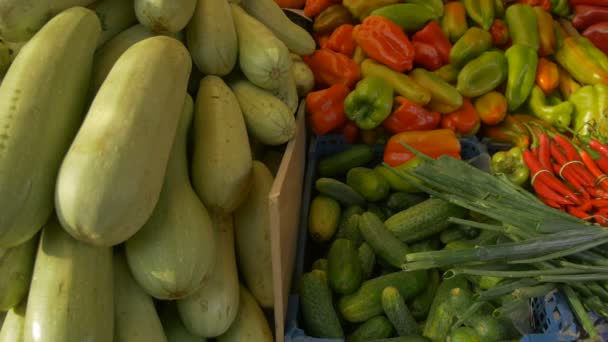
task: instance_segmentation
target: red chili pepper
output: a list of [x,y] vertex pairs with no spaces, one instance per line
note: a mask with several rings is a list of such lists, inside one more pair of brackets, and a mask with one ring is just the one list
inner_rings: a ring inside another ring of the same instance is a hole
[[307,56],[303,56],[303,60],[312,69],[316,82],[321,86],[330,86],[336,84],[344,84],[351,89],[360,78],[360,72],[359,65],[345,55],[333,51],[329,49],[316,50],[312,55]]
[[[576,161],[582,162],[581,158],[578,153],[576,149],[569,140],[558,134],[555,134],[553,137],[554,141],[563,149],[566,154],[567,161],[571,162]],[[577,174],[582,177],[586,184],[593,184],[596,178],[580,163],[573,163],[573,168],[576,169]]]
[[443,65],[443,61],[437,49],[433,45],[422,42],[417,41],[413,41],[412,43],[415,51],[414,64],[433,71],[439,69]]
[[306,0],[304,8],[304,15],[311,18],[316,16],[324,10],[332,5],[341,3],[341,0]]
[[569,206],[567,210],[569,214],[583,220],[588,220],[592,219],[592,215],[590,215],[586,212],[579,209],[577,207]]
[[[532,175],[533,179],[532,185],[535,186],[536,182],[542,182],[557,193],[574,202],[574,204],[580,205],[582,200],[575,194],[562,182],[549,171],[543,168],[539,161],[537,160],[529,150],[525,150],[522,154],[527,165]],[[539,194],[545,196],[542,192]],[[547,198],[554,199],[549,197]]]
[[450,52],[452,45],[447,36],[440,26],[436,21],[432,20],[425,27],[414,34],[411,41],[426,43],[434,47],[439,53],[442,59],[444,64],[448,64],[450,61]]
[[594,199],[590,201],[591,205],[596,208],[603,208],[608,207],[608,200],[604,199]]
[[572,185],[575,189],[585,200],[590,199],[590,195],[586,188],[594,185],[583,180],[583,179],[576,171],[573,167],[575,165],[574,163],[568,164],[565,157],[561,153],[558,148],[555,144],[551,144],[550,148],[551,154],[558,163],[553,165],[553,169],[554,173],[558,175],[563,179]]
[[548,185],[541,181],[534,181],[533,187],[538,196],[543,200],[548,200],[553,202],[560,206],[571,205],[575,204],[572,201],[564,197],[549,187]]
[[346,143],[350,144],[354,144],[355,143],[359,133],[359,128],[356,124],[355,122],[348,120],[345,125],[341,128],[340,133],[341,135],[345,137],[345,139]]
[[329,37],[324,47],[343,54],[349,57],[352,57],[356,46],[356,44],[352,36],[354,26],[350,24],[343,24],[334,30]]
[[552,173],[551,160],[551,154],[550,149],[551,143],[547,134],[543,132],[539,136],[539,159],[540,163],[544,169],[550,170]]
[[595,24],[608,21],[608,7],[595,6],[589,5],[578,5],[574,7],[575,16],[572,20],[572,24],[579,30],[583,30]]
[[540,199],[547,205],[553,208],[562,210],[562,206],[558,203],[555,201],[539,196]]
[[413,46],[405,32],[396,24],[386,17],[378,16],[369,16],[363,20],[362,24],[355,26],[353,32],[353,36],[356,42],[362,49],[366,55],[398,72],[404,72],[412,69],[415,52]]
[[594,186],[586,188],[587,192],[595,199],[608,199],[608,192],[602,190],[597,188]]
[[388,118],[384,121],[383,125],[385,129],[394,134],[406,131],[427,130],[435,129],[439,125],[441,118],[441,113],[430,111],[418,104],[401,96],[396,96],[395,101],[394,110]]
[[599,169],[589,154],[585,151],[581,149],[580,155],[587,168],[595,178],[595,185],[604,191],[608,191],[608,183],[605,182],[608,181],[608,176]]
[[598,141],[594,139],[590,139],[589,146],[594,150],[600,154],[600,159],[596,160],[596,162],[599,167],[603,172],[608,174],[608,146],[605,145]]
[[342,84],[335,84],[329,88],[309,93],[306,98],[306,107],[311,115],[311,126],[316,135],[324,135],[342,126],[347,120],[344,110],[344,100],[350,92],[349,88]]
[[508,42],[510,37],[508,29],[504,20],[500,19],[495,19],[490,29],[490,32],[492,36],[493,45],[499,47],[504,47]]

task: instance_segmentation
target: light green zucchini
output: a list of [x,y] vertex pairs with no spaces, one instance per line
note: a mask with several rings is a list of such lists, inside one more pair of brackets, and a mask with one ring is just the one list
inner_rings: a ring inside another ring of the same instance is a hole
[[192,295],[176,302],[180,316],[187,329],[199,336],[216,337],[226,332],[236,317],[239,307],[239,282],[235,256],[233,219],[231,215],[212,213],[211,216],[217,243],[215,263],[214,270],[199,289]]
[[216,76],[206,76],[201,80],[196,100],[194,122],[194,138],[192,164],[192,180],[194,188],[205,205],[211,210],[231,213],[241,204],[247,195],[251,181],[252,159],[246,125],[237,98],[231,90],[222,79]]
[[304,97],[313,90],[315,84],[314,75],[311,69],[303,61],[300,56],[296,55],[292,53],[292,72],[296,85],[297,92],[299,97]]
[[115,251],[113,259],[114,279],[114,342],[167,342],[163,328],[151,297],[145,293],[132,276],[122,251]]
[[39,237],[36,235],[28,241],[20,245],[7,249],[0,249],[0,311],[6,311],[21,302],[28,292],[32,275]]
[[111,39],[96,51],[94,60],[91,87],[92,95],[94,96],[101,86],[103,82],[114,65],[121,55],[130,47],[136,43],[143,40],[155,36],[148,28],[140,24],[137,24],[120,33]]
[[126,257],[134,277],[147,293],[158,299],[177,299],[189,296],[200,287],[204,279],[209,276],[215,263],[216,245],[212,224],[207,210],[192,188],[188,175],[188,164],[186,147],[189,127],[192,121],[193,103],[191,97],[187,95],[182,115],[169,161],[162,191],[158,202],[150,218],[136,234],[126,242]]
[[24,342],[45,341],[112,341],[114,322],[112,249],[105,247],[97,247],[77,241],[64,231],[54,217],[43,229],[27,304],[24,331]]
[[287,142],[295,135],[296,123],[295,119],[289,107],[271,93],[255,85],[251,82],[244,79],[232,81],[230,85],[238,100],[245,119],[248,131],[251,135],[264,144],[269,145],[279,145]]
[[217,342],[242,342],[246,341],[265,342],[273,342],[274,340],[270,327],[262,310],[255,299],[245,287],[241,285],[240,290],[240,302],[238,314],[233,323],[226,333],[217,338]]
[[172,301],[170,302],[164,302],[161,306],[160,314],[163,327],[168,342],[206,342],[207,338],[194,335],[187,330],[180,319],[175,303]]
[[291,70],[291,60],[288,49],[283,42],[276,37],[264,24],[248,14],[239,6],[231,4],[232,11],[238,39],[239,61],[240,69],[252,83],[262,88],[271,90],[276,89],[281,86],[284,79],[287,78]]
[[4,77],[4,75],[8,69],[12,61],[12,57],[11,56],[12,52],[8,45],[7,46],[4,42],[0,41],[0,75]]
[[56,178],[62,160],[83,118],[86,103],[86,92],[89,83],[95,45],[101,30],[99,20],[92,10],[79,7],[67,10],[56,16],[43,27],[22,49],[8,71],[0,87],[0,209],[0,249],[14,246],[29,240],[44,224],[52,212]]
[[9,310],[4,319],[4,323],[0,318],[0,342],[23,342],[23,335],[27,300],[24,299],[21,303]]
[[269,195],[273,180],[272,174],[264,164],[258,161],[253,161],[252,187],[245,201],[234,213],[236,251],[239,269],[247,286],[263,308],[272,308],[274,303],[273,292],[273,278],[270,233]]
[[279,99],[285,104],[287,105],[292,115],[295,115],[298,107],[299,102],[298,91],[293,71],[294,62],[292,65],[292,70],[289,74],[284,80],[282,85],[278,88],[272,91],[273,95]]
[[133,0],[100,0],[88,7],[95,11],[101,21],[102,27],[102,32],[98,42],[98,47],[102,45],[121,32],[138,23],[135,14]]
[[188,47],[192,55],[193,60],[197,67],[203,74],[223,76],[229,74],[233,69],[236,63],[238,48],[238,42],[231,9],[227,0],[198,0],[194,14],[191,21],[186,28],[186,36]]
[[[35,34],[52,18],[57,14],[69,8],[76,6],[87,6],[96,0],[54,0],[50,1],[30,0],[2,0],[0,3],[0,38],[7,41],[14,42],[20,42],[28,40]],[[60,48],[55,45],[54,48]],[[69,50],[61,52],[73,51]],[[93,42],[95,44],[96,38]]]
[[165,33],[176,33],[184,29],[194,14],[197,0],[134,0],[135,14],[140,23],[147,27],[154,32]]
[[159,36],[146,39],[132,46],[119,58],[99,90],[77,135],[62,164],[57,182],[56,205],[59,218],[66,230],[76,238],[95,245],[110,246],[124,242],[138,231],[150,217],[159,197],[172,144],[174,139],[183,105],[189,74],[191,70],[191,59],[187,50],[178,40],[164,36]]
[[299,55],[309,55],[313,53],[316,47],[316,44],[313,38],[307,31],[290,20],[275,1],[271,0],[242,0],[241,5],[247,12],[267,26],[287,47],[291,51]]

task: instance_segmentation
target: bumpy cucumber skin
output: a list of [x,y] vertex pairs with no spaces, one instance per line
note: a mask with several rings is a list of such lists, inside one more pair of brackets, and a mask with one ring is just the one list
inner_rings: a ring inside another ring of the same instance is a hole
[[352,168],[365,165],[371,161],[374,155],[372,146],[360,144],[362,145],[355,145],[344,151],[325,158],[320,161],[318,167],[319,174],[324,177],[330,177],[339,176],[345,173]]
[[319,195],[312,200],[310,205],[308,225],[309,233],[313,240],[320,242],[329,241],[334,235],[338,227],[341,212],[341,208],[337,201],[327,196]]
[[348,294],[352,293],[358,289],[362,280],[362,270],[360,261],[357,250],[352,242],[347,239],[336,239],[331,246],[328,255],[328,278],[330,287],[336,292],[340,294]]
[[421,332],[418,324],[412,315],[398,289],[389,286],[384,289],[382,293],[382,304],[384,312],[396,330],[399,336],[406,336],[412,334],[418,334]]
[[307,333],[314,337],[325,338],[344,338],[344,333],[340,321],[332,303],[332,295],[327,281],[327,277],[325,272],[318,270],[314,270],[303,275],[300,281],[300,297],[302,313]]
[[359,229],[364,239],[379,257],[383,259],[391,265],[399,269],[405,261],[405,255],[409,253],[409,248],[392,234],[391,232],[387,230],[381,220],[374,214],[370,212],[367,212],[360,216]]
[[388,318],[384,316],[377,316],[372,318],[371,318],[359,326],[349,337],[349,342],[367,342],[371,339],[388,338],[393,334],[394,330],[393,326]]
[[342,182],[332,178],[323,178],[325,177],[317,179],[315,183],[315,188],[321,193],[325,195],[333,198],[337,200],[341,203],[345,205],[354,205],[365,206],[366,202],[364,198],[351,187],[348,185]]

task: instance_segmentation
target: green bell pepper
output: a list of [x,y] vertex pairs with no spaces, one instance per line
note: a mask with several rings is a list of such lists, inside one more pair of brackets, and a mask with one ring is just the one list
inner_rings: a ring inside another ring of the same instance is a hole
[[507,83],[505,95],[507,99],[508,107],[509,111],[514,111],[522,105],[527,99],[530,94],[535,83],[538,60],[538,56],[536,50],[526,45],[514,44],[506,50],[505,55],[508,64]]
[[507,76],[507,60],[501,51],[488,51],[483,53],[478,57],[468,62],[460,72],[457,81],[457,90],[463,95],[470,98],[480,96],[491,91],[504,82]]
[[603,137],[608,137],[608,85],[604,84],[598,84],[594,85],[587,85],[582,87],[577,90],[570,96],[569,101],[574,105],[573,120],[573,129],[577,134],[586,135],[594,134]]
[[536,14],[532,6],[520,4],[515,4],[508,7],[505,14],[505,19],[513,45],[525,45],[530,47],[537,51],[539,50],[539,34]]
[[381,78],[377,77],[367,77],[357,83],[356,87],[345,99],[344,107],[347,117],[355,122],[359,128],[367,130],[376,128],[390,115],[393,102],[393,88],[385,81]]
[[430,110],[445,114],[455,111],[463,105],[463,98],[456,88],[445,81],[434,73],[421,68],[416,68],[410,73],[410,77],[420,85],[430,91],[431,95],[431,99],[427,107]]
[[572,103],[568,101],[564,101],[554,96],[547,98],[542,90],[539,86],[534,86],[530,95],[529,104],[530,110],[533,115],[550,124],[557,129],[561,131],[567,130],[570,124],[573,110],[574,109]]
[[494,0],[462,0],[468,15],[471,19],[485,30],[488,31],[493,23],[495,16],[495,7]]
[[502,174],[511,182],[516,185],[522,185],[529,179],[529,170],[523,159],[522,152],[522,148],[518,147],[514,147],[507,151],[501,151],[494,154],[491,161],[492,170],[494,174]]
[[459,72],[460,74],[460,69],[451,64],[447,64],[432,72],[448,83],[456,83]]
[[489,49],[492,45],[492,37],[490,33],[477,27],[471,27],[459,38],[450,51],[450,63],[457,67],[460,67]]
[[438,20],[437,14],[427,7],[419,4],[409,3],[405,3],[403,4],[396,4],[383,7],[372,11],[371,15],[376,15],[386,17],[396,24],[403,28],[406,32],[411,33],[415,32],[423,28],[429,20]]
[[551,0],[551,13],[557,16],[565,18],[569,16],[571,12],[568,0]]

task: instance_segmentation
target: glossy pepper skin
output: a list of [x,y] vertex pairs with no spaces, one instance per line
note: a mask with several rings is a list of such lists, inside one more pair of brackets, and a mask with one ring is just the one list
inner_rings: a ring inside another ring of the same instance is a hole
[[358,45],[362,48],[365,54],[396,71],[401,72],[411,70],[413,66],[414,53],[414,48],[408,37],[399,26],[394,23],[389,19],[381,16],[369,16],[359,25],[355,26],[353,32],[353,36]]
[[310,67],[314,74],[316,82],[322,86],[330,86],[336,84],[344,84],[351,89],[360,78],[360,73],[359,66],[345,55],[338,53],[326,48],[323,48],[315,51],[312,55],[307,56],[303,56],[303,61]]
[[535,82],[543,91],[547,95],[551,94],[554,90],[558,88],[559,84],[559,67],[555,63],[544,57],[541,57],[538,62],[536,78]]
[[536,75],[536,71],[538,63],[538,56],[535,50],[531,47],[524,45],[519,45],[515,44],[506,50],[505,55],[508,64],[507,83],[505,94],[508,104],[509,111],[514,111],[524,103],[530,94],[535,83]]
[[346,98],[344,104],[345,108],[345,112],[348,118],[356,122],[358,127],[365,130],[373,129],[377,127],[390,115],[393,102],[393,88],[381,78],[377,77],[366,77],[358,83],[355,89]]
[[559,82],[558,86],[560,93],[564,99],[568,99],[570,96],[572,94],[582,86],[578,82],[573,79],[569,72],[562,68],[558,66]]
[[587,5],[578,5],[574,7],[574,18],[572,19],[572,23],[574,27],[580,30],[583,30],[592,25],[602,22],[608,21],[608,7]]
[[521,186],[525,184],[529,177],[529,170],[523,159],[521,147],[514,147],[507,151],[500,151],[495,153],[492,158],[491,163],[492,170],[494,174],[502,174],[513,184]]
[[571,11],[569,1],[574,3],[577,0],[551,0],[551,13],[559,17],[564,17],[564,18],[569,16]]
[[422,67],[429,70],[433,71],[439,68],[443,65],[443,61],[437,49],[433,45],[422,42],[416,41],[412,42],[415,52],[414,65]]
[[608,21],[598,23],[590,26],[582,33],[584,37],[588,38],[595,46],[606,54],[608,54]]
[[401,4],[397,4],[385,6],[375,10],[370,14],[373,16],[382,16],[388,18],[407,32],[409,33],[413,33],[421,29],[431,20],[437,20],[438,16],[432,10],[425,6],[413,3],[405,3]]
[[532,6],[520,4],[515,4],[508,7],[505,14],[505,20],[509,29],[509,32],[513,45],[525,45],[534,49],[534,51],[538,51],[539,47],[539,36],[537,18]]
[[462,0],[468,16],[476,23],[480,26],[485,30],[489,30],[495,17],[495,7],[494,0]]
[[418,104],[398,95],[395,99],[395,108],[389,117],[385,120],[383,125],[386,130],[394,134],[406,131],[421,130],[429,130],[437,128],[441,119],[441,113],[430,111]]
[[326,42],[324,47],[336,52],[346,55],[348,57],[352,57],[356,46],[354,39],[352,37],[352,33],[354,26],[349,24],[343,24],[334,30],[331,34]]
[[426,70],[421,68],[416,68],[409,75],[413,80],[421,86],[429,91],[431,95],[431,99],[427,107],[429,109],[444,114],[452,112],[461,107],[463,102],[463,98],[456,88],[448,83],[432,72]]
[[570,0],[570,2],[572,6],[581,5],[592,5],[608,7],[608,2],[607,2],[604,0]]
[[451,113],[442,116],[441,121],[441,128],[453,130],[457,136],[464,137],[475,135],[479,130],[481,123],[480,117],[476,109],[468,98],[464,98],[462,106],[457,110]]
[[538,52],[539,56],[548,56],[553,54],[555,49],[556,43],[556,37],[554,28],[553,23],[553,18],[551,14],[540,7],[534,7],[534,11],[536,15],[537,21],[537,25],[539,36],[539,48]]
[[430,91],[420,85],[406,74],[399,73],[383,65],[378,63],[371,59],[365,59],[361,65],[361,69],[363,77],[377,77],[381,78],[393,88],[396,94],[400,95],[418,104],[423,105],[428,104],[431,99],[431,95]]
[[557,49],[554,56],[559,65],[571,74],[574,79],[583,84],[589,84],[608,83],[608,57],[603,52],[593,45],[591,41],[584,37],[578,37],[566,36],[562,42],[562,46]]
[[432,11],[434,12],[437,17],[442,17],[444,13],[444,1],[442,0],[407,0],[408,3],[419,4],[424,6],[428,8]]
[[577,90],[570,96],[569,100],[574,106],[573,119],[573,123],[572,127],[575,132],[584,136],[590,135],[592,132],[602,137],[608,137],[608,85],[604,84],[597,84],[584,86]]
[[344,111],[344,101],[350,92],[349,88],[342,84],[335,84],[329,88],[309,93],[306,98],[306,107],[311,116],[311,125],[314,133],[318,135],[325,135],[345,124],[347,120]]
[[434,71],[434,73],[446,82],[452,84],[452,83],[456,83],[459,72],[460,74],[460,69],[451,64],[447,64]]
[[452,1],[444,4],[444,14],[441,20],[441,25],[442,29],[446,34],[451,42],[455,42],[465,33],[468,28],[468,26],[465,8],[462,2],[458,1]]
[[313,23],[313,30],[316,32],[331,32],[342,25],[347,24],[354,24],[355,20],[350,13],[345,7],[340,4],[332,5],[321,12],[315,19]]
[[306,0],[304,8],[304,14],[308,17],[312,18],[318,15],[323,11],[332,5],[338,4],[342,1],[339,0]]
[[377,9],[382,7],[400,2],[400,0],[343,0],[342,3],[352,14],[355,17],[361,20],[369,16],[371,12]]
[[420,42],[428,44],[434,47],[439,53],[444,63],[446,64],[450,62],[450,53],[452,45],[448,38],[443,31],[437,22],[433,20],[428,23],[424,28],[414,34],[412,38],[413,42]]
[[510,144],[514,146],[527,148],[530,143],[530,139],[529,132],[520,120],[519,120],[512,115],[506,115],[503,121],[498,125],[487,125],[482,128],[482,134],[493,142]]
[[463,95],[467,97],[475,97],[480,96],[493,90],[506,80],[507,74],[507,61],[502,51],[487,51],[483,53],[478,57],[468,62],[459,73],[457,81],[457,90]]
[[530,112],[536,117],[550,124],[554,127],[561,131],[566,130],[569,126],[572,118],[573,106],[569,101],[562,101],[558,98],[547,98],[541,88],[535,85],[531,93],[529,101]]
[[495,19],[490,29],[490,31],[492,38],[492,42],[494,46],[500,47],[504,47],[509,41],[510,36],[509,35],[509,31],[504,20],[500,19]]
[[408,131],[393,135],[386,144],[383,159],[385,163],[391,166],[397,166],[407,162],[415,157],[414,153],[401,144],[404,143],[425,154],[432,158],[436,158],[442,155],[448,155],[461,160],[460,154],[461,148],[460,142],[453,131],[448,129],[437,129],[426,131]]
[[478,113],[483,124],[490,125],[496,125],[500,123],[505,119],[507,111],[507,102],[505,97],[502,93],[495,91],[491,91],[475,99],[474,106]]
[[450,64],[451,64],[457,67],[461,67],[465,64],[490,48],[492,43],[492,37],[490,33],[477,27],[470,27],[464,34],[453,46],[450,52]]

